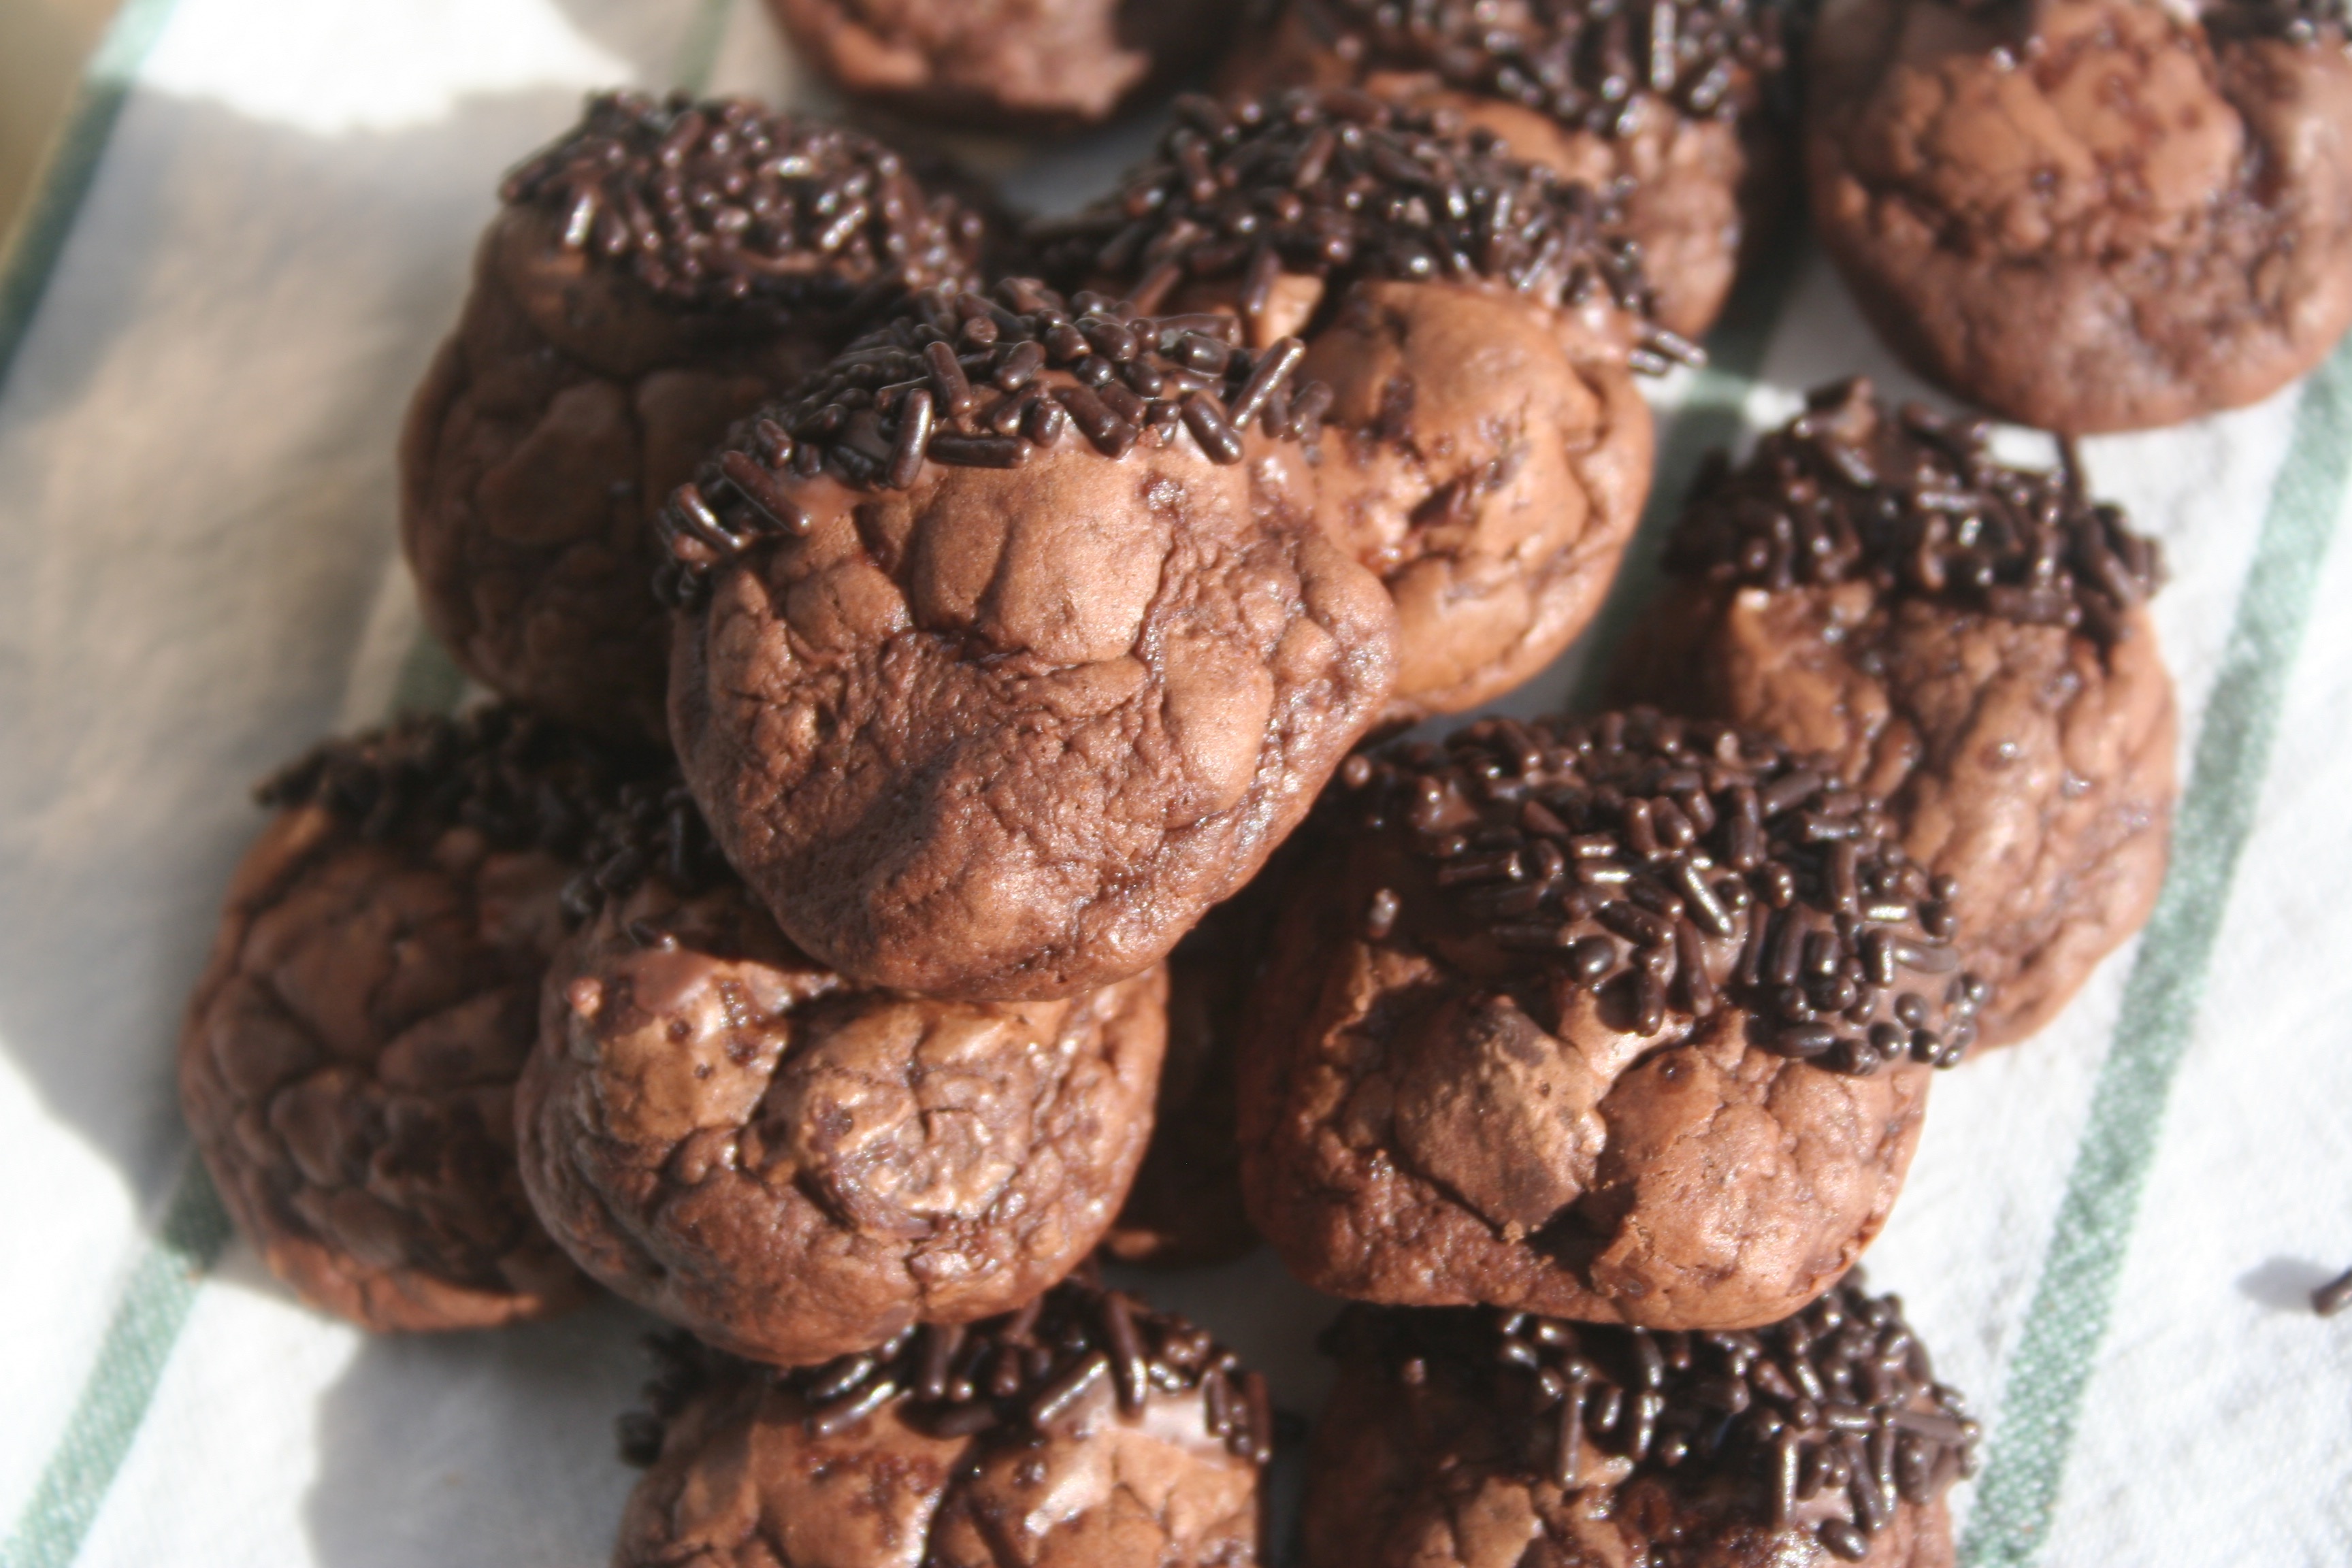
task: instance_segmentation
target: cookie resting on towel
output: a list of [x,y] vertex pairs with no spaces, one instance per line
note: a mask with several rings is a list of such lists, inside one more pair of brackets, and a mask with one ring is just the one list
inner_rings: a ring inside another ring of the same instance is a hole
[[795,950],[719,857],[683,789],[606,819],[580,905],[593,911],[556,956],[544,993],[542,1035],[517,1090],[518,1135],[526,1189],[550,1231],[589,1273],[615,1292],[733,1352],[777,1364],[809,1364],[874,1343],[915,1322],[965,1323],[1026,1302],[1083,1261],[1117,1214],[1147,1143],[1165,1032],[1165,979],[1158,969],[1066,1001],[962,1005],[859,989]]
[[2220,0],[2199,8],[2136,0],[1829,0],[1813,30],[1805,140],[1811,203],[1820,235],[1873,324],[1914,369],[2005,418],[2073,435],[2166,426],[2262,399],[2321,361],[2352,322],[2352,62],[2343,7],[2333,0]]
[[1307,346],[1298,374],[1320,417],[1308,464],[1316,514],[1331,538],[1379,576],[1399,607],[1399,671],[1388,722],[1471,708],[1522,682],[1549,662],[1590,620],[1610,584],[1649,489],[1653,423],[1628,370],[1696,353],[1649,321],[1643,272],[1594,192],[1502,155],[1490,135],[1463,128],[1454,115],[1388,106],[1357,92],[1298,92],[1231,107],[1186,98],[1157,158],[1131,174],[1119,195],[1032,233],[1045,263],[1059,278],[1134,298],[1141,308],[1238,313],[1253,344],[1297,335]]
[[1945,1496],[1953,1481],[1974,1472],[1980,1432],[1959,1393],[1939,1383],[1895,1296],[1871,1297],[1851,1275],[1827,1296],[1788,1319],[1748,1332],[1682,1334],[1581,1325],[1490,1309],[1423,1310],[1351,1308],[1326,1336],[1341,1371],[1312,1443],[1305,1511],[1305,1568],[1825,1568],[1836,1562],[1885,1568],[1949,1568],[1955,1555]]
[[2116,509],[2082,494],[2080,475],[2021,469],[1995,460],[1985,426],[1917,407],[1889,408],[1859,379],[1817,391],[1804,415],[1763,439],[1748,463],[1703,477],[1667,547],[1668,589],[1619,653],[1615,696],[1749,727],[1829,760],[1846,783],[1883,799],[1912,858],[1962,889],[1952,902],[1966,964],[1998,992],[1979,1022],[1987,1045],[2024,1039],[2055,1016],[2099,962],[2147,920],[2165,875],[2175,789],[2176,704],[2147,603],[2162,580],[2161,552]]
[[1447,740],[1352,758],[1314,822],[1241,1043],[1243,1174],[1252,1217],[1294,1273],[1317,1289],[1406,1306],[1481,1304],[1669,1329],[1741,1329],[1785,1316],[1844,1273],[1890,1214],[1916,1145],[1931,1073],[1966,1050],[1985,991],[1952,946],[1950,910],[1896,845],[1884,807],[1768,740],[1639,710],[1578,721],[1480,721]]
[[1512,156],[1622,197],[1623,231],[1640,248],[1661,323],[1691,339],[1704,334],[1721,312],[1744,253],[1770,233],[1794,184],[1792,92],[1781,5],[1774,0],[1678,0],[1633,5],[1591,0],[1286,0],[1265,31],[1244,38],[1223,73],[1229,92],[1264,92],[1293,86],[1359,86],[1384,99],[1457,111],[1466,122],[1503,138]]
[[1229,34],[1243,0],[770,0],[771,7],[798,50],[853,99],[911,119],[989,130],[1064,132],[1103,121],[1139,95],[1202,59]]
[[1395,613],[1378,581],[1322,536],[1301,493],[1317,405],[1311,385],[1292,401],[1299,344],[1234,347],[1226,317],[1147,319],[1091,295],[1068,301],[1016,279],[993,295],[928,293],[729,441],[663,514],[679,607],[670,717],[688,779],[727,853],[801,949],[856,982],[950,999],[1064,997],[1150,968],[1210,906],[1237,890],[1300,818],[1339,760],[1381,713],[1394,678]]
[[661,1345],[669,1366],[647,1390],[652,1408],[623,1418],[624,1455],[649,1468],[623,1516],[614,1568],[755,1568],[822,1563],[826,1568],[1255,1568],[1261,1534],[1260,1479],[1273,1442],[1265,1381],[1198,1327],[1085,1280],[1070,1280],[1014,1312],[965,1328],[922,1327],[817,1368],[781,1373],[675,1341]]
[[235,873],[213,954],[190,1004],[178,1053],[182,1102],[198,1147],[232,1216],[274,1272],[309,1302],[373,1329],[474,1328],[544,1315],[580,1300],[588,1286],[530,1215],[515,1166],[512,1087],[536,1037],[540,978],[562,931],[561,891],[577,869],[589,826],[626,784],[653,776],[667,760],[600,743],[512,709],[493,707],[457,721],[429,720],[324,746],[265,785],[261,797],[278,813]]
[[979,211],[920,179],[896,153],[863,135],[736,99],[701,103],[609,93],[591,100],[582,123],[508,177],[499,213],[482,239],[464,313],[414,398],[401,447],[403,536],[427,621],[467,672],[492,688],[586,728],[662,738],[668,621],[649,587],[661,555],[648,528],[652,512],[739,417],[812,369],[905,290],[977,275],[987,230]]

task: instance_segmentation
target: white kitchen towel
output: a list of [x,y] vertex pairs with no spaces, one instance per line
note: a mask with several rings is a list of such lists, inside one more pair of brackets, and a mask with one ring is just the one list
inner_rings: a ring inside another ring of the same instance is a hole
[[[460,1568],[602,1562],[630,1481],[610,1432],[644,1375],[638,1315],[609,1303],[546,1326],[440,1338],[372,1339],[300,1309],[263,1273],[190,1164],[170,1085],[173,1035],[229,868],[257,826],[248,783],[327,731],[455,697],[455,679],[420,639],[394,538],[393,437],[405,396],[454,311],[501,168],[566,125],[590,86],[688,84],[818,102],[752,0],[129,0],[0,281],[0,1563]],[[2155,610],[2184,700],[2183,799],[2172,876],[2156,920],[2043,1037],[1945,1077],[1904,1205],[1868,1262],[1988,1417],[1986,1468],[1958,1498],[1973,1565],[2352,1563],[2352,1320],[2317,1320],[2305,1293],[2352,1258],[2352,552],[2337,548],[2352,455],[2352,351],[2265,405],[2176,431],[2087,443],[2093,479],[2165,542],[2174,575]],[[1786,416],[1807,384],[1861,370],[1913,395],[1811,251],[1793,242],[1713,340],[1714,366],[1663,384],[1662,496],[1671,500],[1706,448]],[[1285,1405],[1310,1412],[1323,1381],[1309,1342],[1329,1310],[1264,1256],[1151,1285],[1269,1368]],[[1052,154],[978,149],[1024,201],[1065,207],[1100,189],[1150,134],[1139,124]],[[1581,651],[1498,707],[1540,711],[1576,689]],[[1605,640],[1642,595],[1639,560],[1593,640]]]

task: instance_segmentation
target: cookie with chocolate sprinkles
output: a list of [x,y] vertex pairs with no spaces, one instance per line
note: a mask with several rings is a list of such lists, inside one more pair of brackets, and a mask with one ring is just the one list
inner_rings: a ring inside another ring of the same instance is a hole
[[1388,718],[1398,722],[1474,706],[1521,682],[1550,661],[1588,622],[1605,591],[1648,491],[1653,426],[1627,364],[1661,368],[1696,351],[1647,320],[1647,285],[1605,202],[1591,190],[1503,156],[1491,135],[1465,130],[1451,114],[1390,106],[1359,92],[1301,92],[1227,107],[1187,98],[1156,159],[1131,174],[1119,195],[1034,234],[1058,275],[1132,297],[1143,307],[1237,313],[1256,344],[1296,334],[1306,346],[1299,374],[1320,418],[1312,472],[1318,515],[1331,536],[1381,578],[1400,608],[1402,664]]
[[1870,1295],[1852,1274],[1828,1294],[1790,1317],[1748,1331],[1679,1333],[1582,1324],[1495,1309],[1415,1310],[1352,1307],[1325,1336],[1341,1369],[1311,1446],[1304,1523],[1306,1568],[1466,1568],[1484,1563],[1643,1563],[1703,1568],[1868,1563],[1885,1568],[1948,1568],[1954,1558],[1946,1492],[1975,1469],[1981,1432],[1961,1394],[1937,1379],[1896,1297]]
[[562,930],[561,891],[583,861],[591,825],[627,791],[666,770],[667,758],[602,742],[511,708],[487,708],[457,720],[423,720],[323,746],[264,785],[259,798],[278,814],[235,873],[211,959],[189,1004],[177,1064],[183,1109],[226,1209],[274,1272],[310,1304],[380,1331],[480,1327],[545,1315],[579,1300],[588,1285],[541,1228],[526,1205],[513,1153],[512,1088],[536,1035],[539,981]]
[[1264,32],[1237,47],[1223,79],[1229,93],[1259,94],[1296,86],[1360,87],[1385,99],[1457,112],[1465,122],[1503,138],[1513,155],[1611,195],[1622,205],[1622,231],[1640,249],[1663,324],[1690,339],[1705,334],[1721,310],[1743,253],[1769,234],[1792,186],[1793,96],[1788,36],[1790,7],[1778,0],[1677,0],[1637,5],[1613,0],[1531,0],[1501,7],[1483,0],[1284,0]]
[[780,1364],[807,1364],[856,1351],[918,1323],[965,1323],[1027,1302],[1081,1263],[1113,1220],[1148,1142],[1165,1035],[1165,976],[1157,969],[1065,1001],[964,1005],[862,989],[797,951],[723,861],[683,787],[640,794],[603,819],[587,868],[565,893],[577,931],[557,953],[543,992],[541,1038],[518,1087],[516,1120],[524,1184],[544,1225],[588,1273],[620,1295],[737,1353]]
[[1661,1329],[1738,1329],[1780,1318],[1824,1290],[1878,1231],[1900,1192],[1933,1074],[1969,1048],[1987,992],[1954,946],[1957,889],[1906,858],[1881,804],[1772,742],[1723,726],[1637,711],[1572,721],[1480,720],[1446,740],[1351,757],[1318,813],[1242,1040],[1242,1173],[1252,1216],[1296,1274],[1317,1289],[1403,1306],[1482,1304]]
[[861,104],[924,122],[971,129],[1060,133],[1099,123],[1198,64],[1229,36],[1244,6],[1243,0],[769,0],[771,9],[802,57]]
[[1243,1568],[1259,1562],[1262,1469],[1272,1451],[1272,1423],[1265,1380],[1201,1328],[1087,1279],[1066,1281],[1017,1310],[965,1327],[913,1329],[818,1367],[785,1372],[751,1364],[680,1340],[656,1343],[667,1364],[646,1392],[650,1408],[623,1418],[623,1454],[648,1469],[622,1518],[617,1568],[694,1562],[935,1565],[939,1568]]
[[1243,346],[1229,315],[1147,316],[1097,295],[1064,298],[1016,279],[991,294],[928,292],[736,433],[672,499],[659,523],[679,617],[670,716],[688,778],[727,852],[799,947],[859,983],[956,1000],[1065,997],[1150,968],[1206,909],[1247,881],[1389,698],[1395,665],[1395,612],[1380,584],[1314,526],[1304,474],[1326,398],[1296,375],[1306,351],[1295,339]]
[[2147,921],[2165,874],[2174,793],[2177,708],[2147,603],[2162,581],[2162,554],[2116,507],[2092,500],[2077,463],[2053,473],[2003,465],[1990,452],[1988,426],[1912,405],[1890,408],[1859,380],[1824,387],[1736,469],[1718,457],[1670,537],[1667,591],[1620,653],[1614,695],[1748,726],[1824,758],[1845,783],[1884,799],[1908,851],[1934,875],[1955,878],[1966,962],[1999,991],[1981,1021],[1986,1044],[2023,1039],[2055,1016],[2099,962]]
[[1830,0],[1812,32],[1803,138],[1814,225],[1872,325],[1916,372],[2005,419],[2076,435],[2163,426],[2259,401],[2321,363],[2352,321],[2352,55],[2340,0],[2225,0],[2188,7],[2116,0],[1962,5],[1950,0]]
[[991,233],[982,205],[866,136],[735,99],[700,102],[614,92],[591,99],[582,122],[507,177],[499,213],[482,239],[464,315],[413,400],[401,449],[403,533],[428,623],[472,676],[576,724],[620,734],[662,737],[668,622],[646,590],[660,554],[646,529],[653,510],[736,419],[806,373],[908,289],[973,278],[984,269]]

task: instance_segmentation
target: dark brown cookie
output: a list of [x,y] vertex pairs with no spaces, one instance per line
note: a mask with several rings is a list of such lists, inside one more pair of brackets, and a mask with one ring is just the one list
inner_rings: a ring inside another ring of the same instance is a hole
[[1399,607],[1401,664],[1387,719],[1396,723],[1477,705],[1536,674],[1583,628],[1605,593],[1648,491],[1653,425],[1628,370],[1694,351],[1647,322],[1642,274],[1594,193],[1502,156],[1490,135],[1465,131],[1454,116],[1388,106],[1357,92],[1329,91],[1226,107],[1187,98],[1157,160],[1134,174],[1119,195],[1038,231],[1046,263],[1061,276],[1133,296],[1143,308],[1237,311],[1256,344],[1297,333],[1308,347],[1298,375],[1330,387],[1309,465],[1318,516],[1331,537],[1380,576]]
[[2033,1034],[2061,1010],[2100,960],[2145,923],[2164,879],[2175,785],[2177,721],[2173,689],[2145,603],[2161,578],[2160,554],[2116,510],[2082,496],[2074,477],[2004,467],[1991,458],[1983,426],[1878,404],[1865,381],[1820,390],[1805,415],[1765,438],[1747,464],[1702,480],[1668,547],[1671,587],[1620,653],[1615,695],[1757,729],[1800,751],[1824,755],[1845,783],[1885,800],[1908,853],[1933,875],[1956,878],[1963,955],[1998,993],[1980,1020],[1985,1044],[2010,1043]]
[[1165,1035],[1165,978],[1159,969],[1067,1001],[958,1005],[858,989],[796,951],[719,858],[682,790],[605,827],[607,857],[593,880],[602,906],[558,953],[544,991],[542,1037],[519,1087],[517,1119],[525,1184],[548,1229],[602,1283],[713,1342],[760,1361],[804,1365],[871,1344],[914,1322],[965,1323],[1030,1300],[1085,1259],[1118,1212],[1146,1145]]
[[1296,86],[1360,86],[1383,98],[1458,112],[1465,122],[1502,137],[1513,156],[1597,189],[1622,195],[1622,230],[1639,246],[1661,323],[1689,339],[1704,335],[1727,299],[1744,247],[1769,232],[1789,194],[1794,164],[1781,6],[1771,0],[1672,0],[1664,5],[1622,5],[1598,0],[1536,0],[1499,6],[1486,0],[1285,0],[1265,32],[1244,38],[1223,73],[1229,91],[1257,94]]
[[1814,32],[1805,144],[1815,218],[1823,239],[1874,326],[1915,369],[2003,416],[2075,434],[2164,426],[2260,399],[2319,362],[2352,321],[2352,65],[2340,4],[2219,1],[2200,20],[2156,0],[1831,0]]
[[429,624],[472,676],[574,723],[616,733],[663,737],[668,621],[648,587],[661,555],[647,529],[652,511],[739,417],[818,364],[905,289],[962,279],[979,271],[985,230],[975,209],[917,179],[895,152],[856,133],[731,100],[698,104],[611,93],[592,100],[582,124],[507,179],[501,212],[482,240],[465,314],[415,397],[402,445],[404,539]]
[[1019,1310],[969,1328],[906,1330],[877,1348],[803,1372],[776,1372],[678,1342],[663,1345],[668,1369],[647,1391],[653,1410],[624,1419],[624,1454],[649,1468],[623,1516],[615,1568],[771,1568],[777,1563],[870,1568],[1245,1568],[1259,1563],[1261,1468],[1272,1449],[1265,1382],[1197,1327],[1087,1281],[1071,1280]]
[[732,440],[676,500],[660,524],[678,560],[679,623],[670,713],[688,777],[728,853],[801,948],[860,983],[963,1000],[1065,997],[1154,965],[1210,905],[1235,892],[1304,813],[1339,760],[1380,712],[1392,681],[1395,614],[1377,581],[1322,536],[1299,493],[1316,400],[1287,397],[1301,347],[1233,348],[1222,316],[1146,321],[1091,296],[1068,302],[1015,279],[989,299],[928,294]]
[[1950,944],[1951,909],[1895,843],[1883,808],[1766,740],[1639,710],[1579,721],[1480,721],[1446,742],[1351,759],[1313,826],[1312,858],[1295,882],[1242,1045],[1244,1181],[1253,1217],[1295,1273],[1312,1287],[1362,1300],[1406,1305],[1486,1304],[1669,1329],[1738,1329],[1786,1316],[1847,1269],[1892,1210],[1916,1143],[1931,1068],[1958,1059],[1984,992]]
[[619,752],[506,708],[455,721],[432,720],[323,747],[263,788],[278,815],[236,873],[211,960],[191,1001],[178,1056],[182,1101],[198,1146],[232,1215],[277,1274],[310,1303],[378,1330],[466,1328],[545,1315],[577,1300],[588,1286],[537,1225],[523,1197],[513,1154],[512,1087],[536,1036],[540,977],[562,932],[561,889],[575,871],[588,825],[625,783],[650,776],[667,759]]
[[1684,1334],[1578,1324],[1487,1309],[1436,1311],[1351,1308],[1327,1335],[1341,1370],[1312,1444],[1305,1510],[1306,1568],[1462,1568],[1654,1564],[1663,1568],[1812,1568],[1836,1561],[1894,1568],[1950,1568],[1954,1549],[1944,1496],[1956,1479],[1973,1473],[1979,1431],[1959,1393],[1934,1380],[1930,1361],[1893,1296],[1870,1297],[1853,1276],[1794,1316],[1748,1332]]
[[772,8],[800,53],[853,98],[913,119],[981,129],[1066,132],[1103,121],[1142,92],[1195,65],[1223,42],[1243,7],[1243,0],[770,0]]
[[1248,1000],[1265,962],[1287,875],[1297,860],[1294,837],[1240,894],[1212,910],[1170,956],[1169,1046],[1157,1105],[1153,1136],[1124,1208],[1103,1243],[1104,1254],[1118,1262],[1175,1268],[1225,1262],[1250,1251],[1259,1241],[1243,1201],[1237,1134],[1238,1045]]

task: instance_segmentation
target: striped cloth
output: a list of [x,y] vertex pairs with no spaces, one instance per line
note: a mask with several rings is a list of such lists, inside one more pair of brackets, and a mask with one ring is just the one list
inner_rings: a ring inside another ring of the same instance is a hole
[[[0,1568],[94,1564],[572,1565],[602,1559],[628,1484],[609,1434],[642,1377],[640,1316],[610,1303],[544,1327],[436,1339],[369,1339],[296,1308],[230,1233],[175,1116],[169,1050],[228,868],[256,828],[247,783],[325,731],[457,696],[451,670],[423,642],[393,543],[392,437],[404,396],[448,321],[500,166],[567,122],[591,84],[706,85],[814,101],[751,0],[131,0],[91,72],[41,201],[0,281],[0,1218],[9,1264],[0,1299]],[[2352,1563],[2352,1321],[2312,1317],[2305,1293],[2352,1258],[2352,551],[2336,550],[2352,458],[2352,350],[2266,405],[2181,430],[2088,443],[2094,479],[2165,542],[2176,575],[2156,608],[2184,702],[2185,788],[2172,877],[2154,921],[2043,1038],[1944,1079],[1904,1206],[1870,1260],[1988,1416],[1987,1466],[1958,1499],[1969,1564]],[[1815,255],[1798,246],[1745,289],[1706,370],[1661,388],[1666,502],[1706,449],[1788,416],[1804,385],[1859,369],[1909,395]],[[1311,1411],[1323,1377],[1308,1344],[1328,1310],[1263,1257],[1152,1287],[1267,1367],[1286,1406]],[[993,150],[1023,196],[1065,205],[1103,184],[1144,132],[1026,162]],[[1501,708],[1539,711],[1579,689],[1576,654]],[[1623,625],[1650,573],[1638,556],[1598,637]]]

